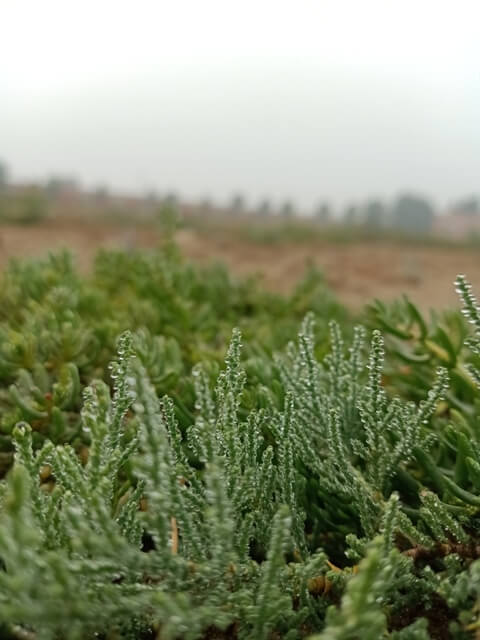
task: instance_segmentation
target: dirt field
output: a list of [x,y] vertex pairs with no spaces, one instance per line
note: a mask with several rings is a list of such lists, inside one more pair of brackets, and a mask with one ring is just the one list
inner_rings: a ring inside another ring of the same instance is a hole
[[[329,284],[341,300],[356,309],[376,296],[388,300],[406,292],[424,311],[430,307],[443,308],[458,304],[452,283],[457,273],[466,273],[480,292],[480,251],[471,249],[368,244],[335,244],[313,243],[265,245],[243,241],[224,233],[199,234],[191,230],[180,230],[177,235],[177,242],[186,256],[197,261],[222,260],[237,274],[262,273],[266,286],[277,291],[285,292],[292,288],[304,272],[308,261],[312,261],[324,271]],[[0,227],[0,269],[14,256],[21,257],[40,256],[50,250],[69,248],[74,251],[82,269],[87,269],[98,247],[118,248],[155,247],[161,239],[157,230],[143,226],[138,228],[102,223],[61,222],[50,221],[39,226],[27,227],[5,225]]]

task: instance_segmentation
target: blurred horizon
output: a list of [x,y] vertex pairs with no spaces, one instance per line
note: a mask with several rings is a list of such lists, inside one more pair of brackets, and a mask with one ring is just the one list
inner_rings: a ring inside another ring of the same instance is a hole
[[103,186],[126,193],[175,192],[188,202],[207,198],[224,203],[238,192],[251,202],[292,200],[300,210],[312,210],[321,198],[337,209],[370,198],[390,200],[405,191],[422,194],[442,211],[461,198],[478,194],[480,157],[480,86],[477,63],[480,58],[480,41],[476,27],[480,12],[477,3],[462,1],[455,4],[368,1],[360,4],[352,1],[226,3],[214,0],[203,3],[188,2],[80,3],[9,1],[2,3],[0,158],[10,166],[13,181],[41,181],[57,175],[75,177],[87,190]]

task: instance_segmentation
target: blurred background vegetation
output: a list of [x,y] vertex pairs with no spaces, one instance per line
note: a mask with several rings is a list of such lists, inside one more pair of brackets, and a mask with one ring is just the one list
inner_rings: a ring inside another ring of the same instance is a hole
[[291,199],[276,205],[266,198],[257,203],[249,203],[243,194],[235,192],[229,202],[215,202],[210,198],[195,202],[184,200],[175,192],[158,193],[150,190],[143,195],[125,195],[111,191],[104,185],[85,190],[75,178],[53,175],[42,182],[28,183],[10,181],[8,164],[0,159],[0,219],[7,222],[36,223],[51,215],[75,218],[79,216],[94,220],[115,218],[120,221],[127,219],[137,222],[157,220],[164,229],[181,224],[198,227],[205,223],[215,224],[235,223],[254,231],[249,235],[253,239],[268,241],[284,233],[288,234],[298,228],[294,237],[300,239],[305,228],[309,234],[314,230],[331,238],[351,240],[371,236],[398,237],[405,240],[412,240],[420,235],[425,242],[453,242],[464,244],[476,241],[480,232],[480,200],[476,195],[468,194],[451,203],[447,210],[438,210],[428,197],[414,192],[403,192],[389,202],[373,198],[362,202],[351,203],[342,210],[335,210],[328,201],[320,200],[318,206],[310,211],[297,207]]

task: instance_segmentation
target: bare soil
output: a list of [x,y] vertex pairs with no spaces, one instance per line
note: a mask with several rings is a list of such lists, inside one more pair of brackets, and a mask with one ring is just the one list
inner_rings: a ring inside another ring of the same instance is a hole
[[[262,274],[265,286],[272,290],[286,293],[291,290],[302,276],[309,262],[321,268],[325,274],[327,282],[345,304],[353,308],[359,308],[376,297],[391,300],[405,293],[423,309],[458,306],[452,282],[458,273],[465,273],[480,291],[480,251],[473,249],[363,242],[340,244],[318,241],[269,245],[239,239],[235,233],[199,232],[187,228],[177,232],[176,241],[187,258],[204,263],[213,260],[223,261],[238,275]],[[146,225],[132,225],[84,221],[50,220],[40,225],[24,227],[11,225],[0,225],[0,269],[13,257],[35,257],[45,255],[49,250],[72,249],[82,270],[87,270],[98,248],[153,248],[163,240],[157,228]]]

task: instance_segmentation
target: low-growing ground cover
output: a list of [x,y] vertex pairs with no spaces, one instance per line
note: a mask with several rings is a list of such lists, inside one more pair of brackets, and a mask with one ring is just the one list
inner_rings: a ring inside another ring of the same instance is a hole
[[[477,250],[473,246],[429,244],[425,238],[417,237],[417,243],[408,239],[355,235],[349,239],[345,230],[339,230],[338,241],[329,233],[314,232],[297,221],[297,228],[283,232],[279,243],[256,242],[249,237],[256,227],[247,228],[249,220],[223,219],[214,223],[197,220],[195,226],[193,217],[175,232],[175,240],[184,255],[197,263],[204,264],[216,259],[226,264],[234,275],[247,276],[260,272],[266,289],[289,294],[305,274],[306,264],[310,261],[323,271],[326,280],[341,302],[353,309],[360,310],[366,301],[376,296],[391,301],[405,293],[425,311],[432,307],[440,309],[456,305],[454,290],[443,283],[452,282],[458,272],[468,273],[472,281],[480,281],[480,267]],[[164,242],[167,234],[164,227],[147,221],[109,219],[91,219],[85,211],[76,218],[55,216],[44,222],[27,227],[9,224],[0,226],[0,269],[3,270],[11,257],[41,256],[47,251],[69,247],[74,251],[84,272],[90,268],[99,249],[152,248]],[[299,241],[298,231],[304,230],[305,241]]]
[[466,318],[474,326],[472,338],[460,313],[435,314],[427,321],[407,299],[394,305],[372,304],[358,327],[328,293],[319,275],[313,271],[289,299],[266,295],[252,283],[234,283],[221,267],[198,270],[186,265],[172,247],[155,254],[102,253],[90,278],[80,277],[65,254],[40,263],[14,263],[1,285],[0,373],[5,471],[11,466],[10,447],[15,447],[15,463],[2,483],[0,530],[0,622],[4,638],[215,638],[352,640],[473,638],[480,628],[480,519],[479,390],[480,313],[465,279],[456,281]]
[[[112,383],[108,369],[118,335],[127,328],[134,331],[135,348],[159,394],[170,393],[176,402],[176,410],[182,425],[189,422],[194,403],[191,369],[198,361],[209,360],[212,377],[216,375],[233,327],[239,326],[248,341],[247,359],[250,367],[294,336],[300,320],[310,307],[322,312],[319,333],[326,339],[328,319],[334,317],[344,324],[349,315],[327,290],[320,273],[312,269],[291,295],[284,297],[264,291],[254,279],[234,280],[221,264],[197,268],[183,260],[173,245],[148,252],[103,251],[98,254],[92,274],[85,276],[78,272],[69,253],[52,254],[46,260],[12,261],[0,281],[0,428],[1,469],[9,468],[12,453],[11,432],[18,420],[28,420],[32,425],[35,444],[47,437],[56,442],[82,443],[79,413],[81,405],[81,388],[97,377]],[[261,365],[256,372],[257,378],[263,374]]]

